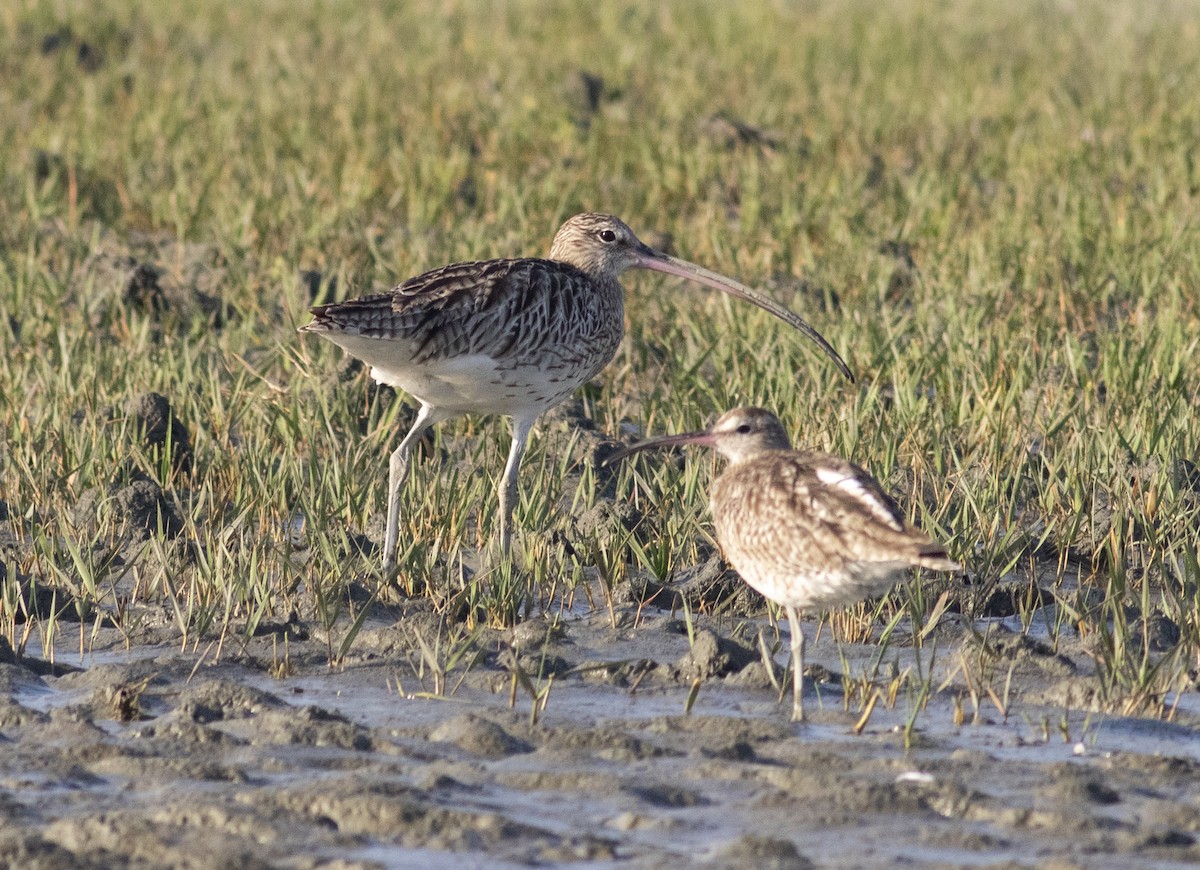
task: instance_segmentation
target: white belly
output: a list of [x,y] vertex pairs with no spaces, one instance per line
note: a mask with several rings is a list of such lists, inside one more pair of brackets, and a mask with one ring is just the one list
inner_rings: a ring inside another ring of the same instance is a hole
[[905,563],[846,563],[839,567],[822,569],[816,566],[802,572],[782,572],[752,560],[743,560],[742,566],[732,557],[731,561],[748,585],[766,597],[778,603],[805,609],[813,608],[820,609],[844,605],[884,593],[903,577]]
[[377,382],[398,388],[427,404],[450,412],[498,414],[540,413],[561,402],[602,367],[612,354],[597,353],[593,359],[561,358],[552,348],[543,348],[536,362],[519,363],[511,357],[499,360],[485,354],[472,354],[413,362],[413,346],[405,340],[388,340],[347,333],[321,333],[328,339],[371,366],[371,375]]
[[419,368],[400,370],[389,370],[379,366],[372,366],[371,375],[377,382],[398,388],[427,404],[450,411],[510,414],[515,412],[550,408],[565,399],[577,386],[575,380],[535,367],[500,367],[492,358],[485,356],[466,356],[424,365]]

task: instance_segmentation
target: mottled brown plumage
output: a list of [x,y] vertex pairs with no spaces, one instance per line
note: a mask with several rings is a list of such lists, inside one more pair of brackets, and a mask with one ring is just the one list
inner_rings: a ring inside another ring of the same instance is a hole
[[548,259],[504,259],[449,265],[412,278],[389,292],[311,309],[315,319],[300,330],[325,337],[370,365],[373,378],[412,394],[421,404],[415,423],[390,457],[387,531],[384,547],[384,572],[393,569],[399,522],[399,492],[407,475],[412,444],[433,424],[466,413],[495,413],[512,417],[512,445],[499,491],[501,548],[508,549],[517,473],[533,421],[597,374],[612,359],[622,338],[624,325],[623,291],[617,279],[629,268],[643,268],[687,278],[747,300],[784,320],[816,342],[852,381],[848,368],[831,346],[803,320],[762,295],[730,279],[647,247],[621,220],[609,215],[581,214],[566,221],[556,235]]
[[961,570],[939,545],[906,520],[895,503],[865,470],[837,456],[791,449],[785,430],[772,412],[756,408],[740,408],[727,412],[708,430],[654,439],[631,446],[609,458],[610,462],[647,447],[692,443],[714,447],[730,464],[711,486],[711,506],[717,538],[728,561],[752,588],[784,607],[791,628],[793,667],[793,719],[803,719],[802,695],[803,635],[797,611],[806,608],[827,608],[848,604],[888,591],[910,566],[942,571]]

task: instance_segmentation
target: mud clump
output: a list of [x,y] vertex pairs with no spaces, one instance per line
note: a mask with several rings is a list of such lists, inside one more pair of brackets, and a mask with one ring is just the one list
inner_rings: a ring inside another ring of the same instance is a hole
[[668,749],[629,733],[618,725],[593,728],[563,728],[548,730],[542,747],[556,753],[571,755],[581,754],[589,757],[624,763],[676,756],[683,754],[673,749]]
[[494,759],[532,752],[533,746],[525,741],[515,737],[497,723],[472,713],[468,713],[448,720],[437,727],[429,735],[430,740],[443,743],[450,743],[467,752],[481,757]]
[[782,140],[776,133],[748,123],[726,111],[719,111],[703,120],[699,126],[700,132],[717,145],[727,150],[732,150],[740,146],[755,146],[767,152],[773,152],[781,146]]
[[43,725],[49,721],[49,716],[38,711],[32,710],[14,701],[0,697],[0,728],[14,728]]
[[981,665],[989,665],[994,668],[1011,666],[1015,675],[1045,678],[1067,678],[1077,674],[1077,667],[1067,656],[1057,653],[1049,646],[1024,634],[1019,634],[999,629],[977,640],[973,635],[964,639],[963,648],[969,659],[974,654]]
[[566,627],[562,621],[557,619],[548,619],[536,616],[518,623],[509,633],[509,639],[513,647],[518,650],[535,649],[541,649],[546,643],[556,643],[565,639],[567,634]]
[[646,573],[638,571],[630,571],[625,580],[613,587],[612,600],[615,605],[637,605],[648,604],[664,610],[674,610],[682,606],[682,598],[676,591],[659,583]]
[[737,573],[727,565],[721,556],[714,554],[701,564],[680,572],[674,585],[675,590],[693,609],[702,610],[723,606],[738,614],[750,614],[763,610],[763,598],[748,586]]
[[[203,319],[213,328],[220,329],[235,312],[219,294],[220,285],[227,275],[228,265],[218,248],[212,245],[180,241],[166,234],[133,233],[127,239],[109,231],[101,231],[99,241],[89,256],[76,267],[74,278],[120,296],[122,309],[131,309],[150,318],[153,337],[161,339],[180,325],[197,318]],[[97,190],[89,199],[96,204],[83,210],[103,220],[104,215],[115,218],[119,215],[120,201],[112,181],[98,177],[87,182]],[[47,175],[63,175],[66,170],[58,167],[65,162],[57,154],[47,157]],[[106,315],[99,310],[91,316],[93,324],[102,329]]]
[[978,588],[964,585],[955,590],[958,601],[950,607],[951,612],[964,613],[976,618],[993,618],[1013,616],[1054,602],[1052,594],[1036,585],[1032,585],[1025,581],[990,584]]
[[87,870],[96,866],[93,862],[77,856],[70,850],[36,835],[9,835],[0,837],[0,866],[28,870]]
[[424,793],[401,784],[379,781],[363,784],[349,782],[330,788],[324,785],[306,786],[287,791],[277,796],[266,794],[261,795],[262,802],[275,805],[276,813],[294,820],[298,817],[334,828],[341,837],[372,837],[402,848],[438,849],[452,852],[485,851],[497,857],[518,844],[544,848],[560,845],[561,839],[534,826],[509,820],[497,813],[442,808],[429,802]]
[[317,707],[309,706],[297,709],[290,708],[267,711],[252,719],[252,739],[255,744],[296,745],[316,747],[331,747],[359,751],[369,751],[375,745],[368,730],[335,713]]
[[168,450],[172,467],[183,473],[191,473],[193,462],[193,453],[189,429],[180,420],[166,397],[154,392],[148,392],[138,396],[127,404],[125,411],[134,420],[141,443],[153,451]]
[[[229,830],[229,821],[214,813],[169,819],[170,809],[165,807],[156,813],[157,818],[142,818],[127,812],[104,813],[81,819],[62,819],[47,826],[46,835],[59,846],[68,850],[90,867],[129,866],[223,866],[262,870],[272,865],[255,855],[249,846],[247,833]],[[223,830],[225,837],[215,838],[203,831],[204,826]],[[203,854],[203,861],[193,859]]]
[[1049,782],[1039,790],[1039,794],[1050,806],[1079,806],[1089,803],[1105,806],[1119,803],[1121,799],[1119,793],[1109,785],[1096,773],[1068,763],[1052,765],[1047,771]]
[[[41,685],[40,677],[67,674],[76,671],[76,667],[60,662],[52,662],[41,659],[18,655],[7,638],[0,636],[0,692],[13,692],[20,688],[27,688],[32,685]],[[59,606],[64,611],[60,616],[66,620],[70,608],[66,602]],[[43,614],[51,612],[48,602],[45,611],[38,611]],[[27,594],[27,590],[21,588],[20,592],[24,598]],[[53,591],[47,590],[49,598],[53,596]],[[16,620],[18,624],[24,620]]]
[[126,528],[141,538],[161,531],[166,538],[176,537],[182,529],[183,523],[173,503],[159,485],[152,480],[140,479],[114,492],[114,502],[117,512]]
[[[111,519],[131,540],[140,541],[159,533],[168,539],[177,537],[183,529],[183,521],[174,499],[168,495],[161,484],[130,458],[114,474],[114,478],[107,488],[95,488],[85,492],[74,508],[76,523],[82,529],[93,528],[99,515],[111,510]],[[135,443],[146,450],[152,467],[159,467],[164,459],[175,472],[190,474],[193,464],[193,453],[189,430],[178,418],[166,397],[149,391],[134,398],[121,408],[111,408],[106,415],[110,421],[129,420]]]
[[1138,618],[1131,627],[1129,638],[1132,648],[1140,653],[1147,649],[1153,653],[1166,653],[1179,644],[1182,637],[1181,629],[1172,619],[1160,613],[1153,613],[1147,616]]
[[607,500],[600,500],[592,507],[571,517],[571,537],[577,539],[590,539],[609,534],[610,530],[620,527],[629,532],[642,521],[642,514],[630,502]]
[[561,87],[563,98],[573,111],[579,122],[590,121],[591,117],[600,110],[601,102],[605,92],[605,82],[601,76],[583,69],[577,69],[565,77]]
[[198,724],[207,724],[213,722],[248,718],[264,710],[282,708],[285,704],[272,694],[238,683],[213,678],[187,687],[178,696],[176,713]]
[[673,678],[683,681],[705,680],[714,677],[722,677],[738,673],[753,663],[760,661],[760,655],[736,642],[719,636],[711,630],[704,629],[696,633],[691,649],[671,667],[670,671]]
[[160,271],[149,264],[139,263],[133,267],[125,284],[123,295],[124,300],[139,309],[157,312],[167,308],[166,296],[159,282]]
[[573,663],[561,656],[535,653],[522,656],[517,660],[517,667],[527,675],[534,675],[540,678],[567,676],[574,668]]
[[717,868],[754,867],[760,870],[813,870],[816,865],[798,852],[794,844],[786,840],[749,835],[745,835],[722,847],[706,866]]

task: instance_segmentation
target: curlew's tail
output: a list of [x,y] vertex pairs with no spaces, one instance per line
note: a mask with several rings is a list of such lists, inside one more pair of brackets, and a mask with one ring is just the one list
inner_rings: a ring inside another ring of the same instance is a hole
[[333,316],[328,311],[337,307],[338,303],[333,303],[311,307],[310,311],[314,319],[298,328],[298,332],[305,332],[320,333],[336,330],[338,325]]

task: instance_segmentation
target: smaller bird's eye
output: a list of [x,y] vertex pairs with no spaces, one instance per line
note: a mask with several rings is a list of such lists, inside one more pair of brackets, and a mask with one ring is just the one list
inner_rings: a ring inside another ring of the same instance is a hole
[[598,235],[603,242],[610,243],[617,241],[617,234],[612,230],[606,229],[600,231]]
[[752,430],[751,424],[747,423],[743,423],[737,427],[736,432],[739,434],[750,434]]

